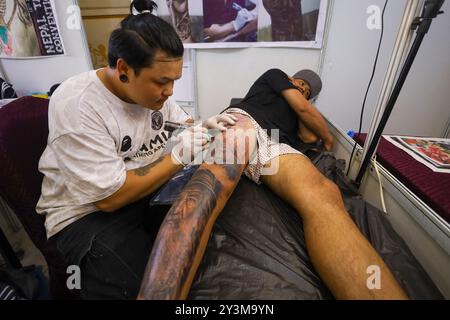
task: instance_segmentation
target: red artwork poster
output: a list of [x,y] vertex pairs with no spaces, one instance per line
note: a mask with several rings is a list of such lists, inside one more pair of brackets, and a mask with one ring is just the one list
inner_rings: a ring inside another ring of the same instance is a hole
[[412,156],[418,161],[424,164],[434,171],[437,172],[450,173],[450,139],[436,138],[429,138],[405,136],[383,136],[389,141]]

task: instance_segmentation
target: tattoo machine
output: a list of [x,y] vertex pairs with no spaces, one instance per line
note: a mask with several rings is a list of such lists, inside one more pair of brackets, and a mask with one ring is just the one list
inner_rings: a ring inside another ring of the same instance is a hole
[[[179,122],[166,121],[164,125],[164,130],[176,135],[178,133],[192,126],[194,124],[178,123]],[[210,129],[208,132],[209,141],[211,141],[214,136]]]
[[179,123],[170,121],[166,121],[164,125],[164,130],[168,131],[172,133],[177,130],[183,130],[189,127],[189,125],[187,124]]
[[240,5],[235,2],[232,3],[232,8],[237,11],[239,11],[243,9]]

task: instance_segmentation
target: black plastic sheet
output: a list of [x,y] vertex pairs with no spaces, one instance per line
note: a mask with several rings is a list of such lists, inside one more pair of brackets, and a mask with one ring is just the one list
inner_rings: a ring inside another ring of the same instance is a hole
[[[334,299],[331,293],[319,277],[310,261],[306,248],[301,219],[294,209],[263,185],[258,185],[243,177],[215,224],[201,264],[198,270],[189,295],[190,299]],[[363,200],[344,175],[343,171],[344,161],[336,160],[332,153],[316,153],[312,159],[318,169],[338,185],[342,193],[347,210],[358,227],[370,242],[391,270],[396,279],[412,299],[444,299],[441,294],[401,237],[396,233],[383,213]],[[169,182],[164,188],[169,195],[168,190],[181,190],[182,184],[188,180],[179,178]],[[170,203],[160,196],[150,203],[155,206]],[[192,174],[193,169],[185,171]],[[171,200],[175,194],[170,193]]]

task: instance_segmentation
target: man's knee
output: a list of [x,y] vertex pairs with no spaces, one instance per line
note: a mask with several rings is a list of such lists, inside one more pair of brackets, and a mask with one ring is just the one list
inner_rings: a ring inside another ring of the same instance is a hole
[[[302,196],[299,196],[300,203],[300,207],[306,210],[311,209],[315,211],[322,206],[331,206],[335,207],[337,206],[342,208],[343,203],[340,190],[336,184],[322,174],[318,169],[314,167],[308,173],[308,177],[304,179],[302,188],[298,188],[301,190]],[[299,181],[299,183],[303,183]]]
[[322,176],[320,183],[320,188],[323,194],[324,194],[331,198],[341,198],[341,195],[340,190],[336,184],[324,176]]
[[332,181],[323,175],[321,173],[321,178],[319,183],[320,185],[320,189],[326,194],[330,196],[339,196],[342,194],[341,193],[338,186]]

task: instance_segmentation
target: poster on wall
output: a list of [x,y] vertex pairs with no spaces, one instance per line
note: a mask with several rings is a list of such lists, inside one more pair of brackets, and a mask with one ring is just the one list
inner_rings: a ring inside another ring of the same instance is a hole
[[51,0],[0,0],[0,58],[25,58],[45,56],[64,55],[64,49],[58,28],[54,9]]
[[327,4],[327,0],[157,0],[158,9],[157,14],[174,26],[187,48],[216,48],[239,47],[296,47],[321,48],[325,25]]

